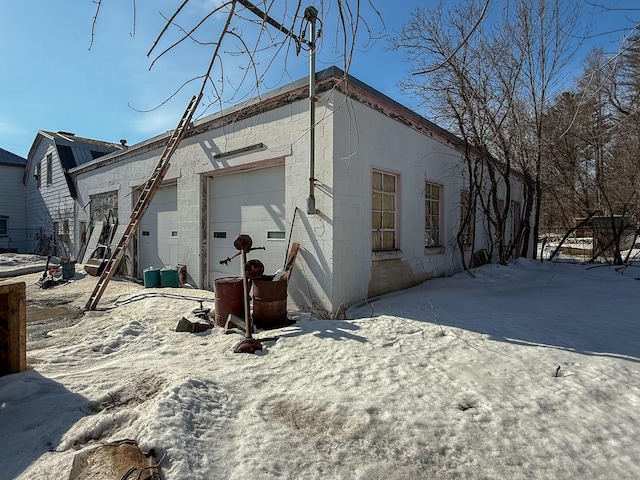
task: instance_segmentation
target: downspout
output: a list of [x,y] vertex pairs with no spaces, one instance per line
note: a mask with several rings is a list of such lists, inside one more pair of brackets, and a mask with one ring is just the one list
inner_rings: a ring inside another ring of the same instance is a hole
[[315,89],[316,77],[315,73],[316,37],[316,25],[318,11],[315,7],[310,6],[305,9],[304,18],[311,24],[310,45],[310,63],[309,86],[310,125],[309,158],[309,196],[307,199],[307,214],[313,215],[317,213],[316,209],[314,192],[315,182],[315,106],[316,100]]

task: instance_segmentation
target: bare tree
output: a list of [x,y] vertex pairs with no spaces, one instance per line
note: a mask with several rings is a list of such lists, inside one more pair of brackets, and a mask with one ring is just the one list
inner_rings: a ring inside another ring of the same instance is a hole
[[608,56],[600,49],[591,50],[585,61],[583,73],[576,83],[576,92],[563,92],[546,114],[550,118],[546,125],[550,147],[545,160],[545,189],[547,196],[542,210],[549,228],[554,221],[557,233],[565,229],[564,240],[579,227],[589,227],[594,238],[592,261],[602,256],[616,264],[624,264],[623,253],[635,239],[635,233],[640,217],[638,198],[640,191],[640,165],[637,160],[640,153],[640,116],[639,111],[640,85],[637,80],[640,71],[639,50],[635,46],[636,39],[632,34],[622,46],[619,54]]
[[[320,0],[318,9],[311,7],[304,8],[303,0],[261,0],[253,2],[246,0],[231,0],[211,2],[212,9],[202,15],[202,3],[195,0],[184,0],[170,12],[163,14],[164,26],[150,45],[148,55],[151,68],[169,54],[179,55],[182,49],[197,45],[202,51],[202,74],[185,80],[169,97],[160,102],[160,106],[193,82],[200,83],[200,91],[207,94],[208,106],[232,103],[258,95],[268,73],[274,71],[283,77],[288,77],[287,64],[290,56],[331,42],[343,70],[347,73],[359,38],[364,46],[379,37],[384,31],[384,23],[372,0]],[[95,0],[96,9],[92,27],[91,45],[99,31],[99,17],[109,5],[99,0]],[[142,15],[151,15],[146,4],[140,8],[134,0],[132,15],[135,23]],[[312,46],[310,30],[315,26],[321,34]]]
[[[458,2],[446,10],[442,4],[432,9],[417,9],[393,41],[393,46],[405,54],[418,73],[403,82],[401,87],[424,101],[437,118],[447,122],[465,141],[477,149],[467,151],[467,180],[485,215],[487,233],[493,238],[499,261],[504,262],[512,255],[536,256],[540,203],[542,195],[542,160],[547,147],[543,134],[544,114],[558,81],[562,79],[562,71],[576,47],[573,34],[577,16],[577,4],[551,0],[506,2],[501,11],[494,10],[480,29],[469,22],[468,18],[479,18],[484,15],[487,3],[471,0]],[[523,175],[525,189],[521,227],[514,237],[509,238],[505,231],[511,212],[512,180],[514,173]]]

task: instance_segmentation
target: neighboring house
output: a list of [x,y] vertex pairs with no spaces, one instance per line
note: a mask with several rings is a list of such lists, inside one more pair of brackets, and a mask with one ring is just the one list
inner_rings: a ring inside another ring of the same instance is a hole
[[69,169],[96,159],[108,153],[126,148],[122,145],[79,137],[72,133],[64,132],[50,132],[41,130],[37,134],[29,153],[23,183],[26,188],[27,234],[27,249],[31,252],[42,254],[52,254],[67,258],[74,258],[79,245],[75,243],[77,238],[81,238],[81,233],[74,230],[76,223],[74,219],[76,194],[74,185],[68,173]]
[[27,251],[26,238],[26,215],[25,188],[22,181],[27,161],[23,158],[6,150],[0,148],[0,252],[13,251],[23,253]]
[[[138,277],[146,267],[185,264],[192,284],[201,288],[213,288],[217,278],[240,275],[239,258],[224,266],[219,261],[237,253],[232,243],[239,232],[252,235],[254,246],[266,247],[248,255],[263,261],[267,274],[282,268],[289,242],[300,243],[300,251],[288,289],[289,299],[299,309],[315,309],[330,317],[357,301],[417,284],[432,277],[453,274],[463,267],[456,242],[464,196],[461,140],[358,80],[333,67],[316,75],[315,130],[315,168],[311,172],[308,79],[303,79],[248,102],[195,122],[175,153],[164,181],[143,219],[130,251]],[[105,194],[117,200],[119,222],[127,222],[139,188],[149,178],[167,141],[167,133],[70,170],[77,183],[77,222],[89,222],[92,214],[86,207]],[[475,217],[475,250],[488,245],[481,218]],[[316,211],[308,207],[312,177]],[[511,197],[518,202],[521,189]]]

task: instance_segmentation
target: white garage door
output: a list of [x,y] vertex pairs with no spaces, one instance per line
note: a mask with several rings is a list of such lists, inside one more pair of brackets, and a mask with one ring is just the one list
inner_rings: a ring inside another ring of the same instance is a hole
[[178,264],[177,251],[178,240],[177,217],[177,187],[173,185],[159,188],[141,221],[139,227],[139,265],[141,271],[151,266],[159,268],[166,266],[174,267]]
[[285,258],[286,240],[284,211],[285,189],[284,166],[275,166],[251,171],[219,176],[210,179],[209,190],[209,237],[210,247],[209,270],[210,287],[214,287],[214,280],[221,277],[241,276],[240,255],[226,265],[221,265],[218,261],[232,256],[238,252],[233,245],[234,240],[239,233],[251,235],[254,247],[265,247],[265,250],[256,250],[248,254],[247,259],[257,258],[265,264],[265,274],[272,274],[283,266]]

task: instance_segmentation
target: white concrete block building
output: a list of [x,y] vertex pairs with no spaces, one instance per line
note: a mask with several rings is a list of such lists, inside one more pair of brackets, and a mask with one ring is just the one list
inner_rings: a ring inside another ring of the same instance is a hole
[[[461,270],[460,253],[455,241],[460,225],[460,204],[463,185],[460,139],[334,67],[317,74],[315,113],[315,170],[310,172],[308,79],[304,79],[246,103],[196,121],[174,155],[163,184],[141,222],[136,240],[129,249],[137,277],[149,266],[186,264],[190,283],[201,288],[213,288],[216,278],[240,275],[239,260],[223,266],[219,261],[236,253],[232,242],[239,232],[252,235],[254,246],[266,247],[248,255],[264,262],[267,274],[283,267],[289,242],[300,243],[300,251],[288,289],[289,299],[299,309],[316,309],[330,316],[358,301]],[[95,196],[112,194],[117,200],[119,222],[127,224],[138,189],[149,178],[169,137],[167,133],[69,170],[76,182],[76,223],[91,221],[87,207]],[[309,177],[314,178],[315,212],[308,213]],[[476,229],[476,249],[487,243],[481,227]]]

